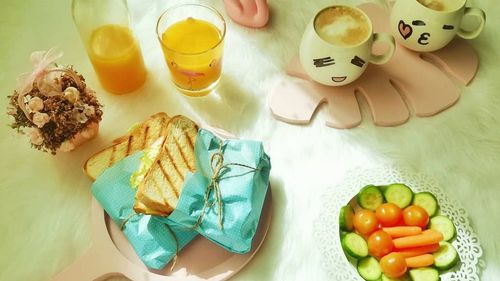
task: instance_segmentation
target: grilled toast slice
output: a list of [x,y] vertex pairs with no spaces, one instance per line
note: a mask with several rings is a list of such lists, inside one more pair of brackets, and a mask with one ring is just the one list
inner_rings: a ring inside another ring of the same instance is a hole
[[118,138],[113,141],[112,145],[98,152],[89,158],[85,163],[83,168],[86,175],[94,180],[106,169],[110,167],[115,163],[136,152],[143,150],[151,145],[159,138],[166,135],[166,125],[170,119],[166,113],[161,112],[153,115],[143,122],[139,124],[131,130],[129,134]]
[[195,159],[194,146],[198,130],[198,126],[194,122],[183,116],[174,116],[168,123],[166,127],[166,136],[160,152],[154,160],[151,166],[143,179],[138,186],[136,194],[136,201],[134,206],[134,210],[139,213],[151,214],[167,216],[174,210],[176,206],[181,193],[186,173],[195,171]]

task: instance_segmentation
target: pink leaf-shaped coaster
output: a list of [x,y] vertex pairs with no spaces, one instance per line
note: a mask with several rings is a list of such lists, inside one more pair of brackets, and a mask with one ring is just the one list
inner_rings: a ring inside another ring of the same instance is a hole
[[[300,124],[306,124],[310,122],[315,111],[324,101],[328,104],[329,112],[326,122],[328,126],[339,128],[351,128],[361,124],[362,118],[358,101],[354,93],[361,93],[366,100],[370,109],[374,123],[379,126],[396,126],[404,123],[408,120],[411,110],[416,116],[423,117],[432,116],[448,108],[456,103],[459,98],[459,90],[450,77],[455,78],[460,84],[467,85],[471,82],[477,71],[479,62],[476,54],[471,46],[463,40],[456,39],[444,49],[431,53],[421,54],[408,50],[398,45],[391,61],[383,65],[370,65],[362,77],[350,84],[339,87],[328,87],[312,81],[304,71],[297,57],[293,59],[286,71],[289,75],[303,79],[299,81],[288,79],[280,82],[270,92],[269,105],[274,116],[278,119],[289,123]],[[389,33],[389,12],[374,4],[364,4],[359,7],[366,12],[373,22],[374,32],[384,32]],[[374,46],[375,51],[380,46]]]
[[253,28],[257,28],[262,27],[266,25],[269,19],[269,8],[266,0],[224,0],[226,11],[231,18],[237,23],[244,26]]

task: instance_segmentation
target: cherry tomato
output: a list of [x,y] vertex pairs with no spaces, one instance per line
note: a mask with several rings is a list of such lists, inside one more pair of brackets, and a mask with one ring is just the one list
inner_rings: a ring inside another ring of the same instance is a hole
[[394,226],[406,226],[406,225],[404,221],[403,214],[400,219],[396,225]]
[[378,225],[378,221],[375,215],[375,213],[369,210],[362,209],[362,210],[357,211],[354,216],[353,223],[354,227],[360,234],[367,235],[371,234],[372,232],[376,230]]
[[398,278],[402,276],[406,273],[407,269],[407,267],[405,259],[403,255],[399,253],[395,252],[393,252],[383,257],[380,261],[380,265],[383,272],[387,277],[394,278]]
[[424,229],[427,225],[429,221],[429,216],[425,210],[421,207],[414,205],[413,205],[404,209],[403,214],[404,221],[406,225],[411,226],[418,226]]
[[403,216],[403,213],[401,209],[396,205],[392,203],[385,203],[381,205],[376,209],[376,216],[380,223],[384,226],[393,226],[397,225],[400,220]]
[[392,251],[394,247],[392,238],[389,234],[382,230],[380,230],[371,234],[367,241],[368,245],[369,252],[371,255],[379,258],[388,254]]

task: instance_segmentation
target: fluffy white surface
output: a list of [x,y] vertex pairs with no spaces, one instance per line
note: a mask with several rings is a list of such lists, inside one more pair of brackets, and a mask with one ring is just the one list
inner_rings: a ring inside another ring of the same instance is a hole
[[[321,268],[321,257],[312,237],[312,222],[321,210],[319,203],[323,192],[341,180],[347,169],[390,164],[405,166],[436,178],[445,190],[460,200],[468,212],[482,243],[487,264],[482,280],[498,280],[500,273],[500,244],[498,239],[500,215],[499,190],[500,148],[499,45],[500,7],[496,1],[478,0],[469,2],[486,10],[488,18],[486,29],[480,37],[472,42],[481,60],[479,73],[471,85],[462,89],[462,97],[458,104],[440,115],[430,118],[413,118],[405,125],[393,128],[374,127],[365,111],[365,120],[360,127],[350,130],[338,130],[323,126],[322,108],[310,126],[295,126],[276,121],[265,104],[270,87],[284,77],[283,68],[297,51],[302,32],[315,11],[332,3],[357,4],[361,1],[318,0],[314,1],[269,0],[273,16],[268,27],[260,30],[247,29],[228,21],[223,78],[217,92],[205,98],[195,99],[185,98],[175,91],[169,79],[154,29],[157,16],[167,7],[181,1],[130,1],[133,19],[149,71],[148,81],[139,92],[124,96],[114,96],[102,91],[71,20],[69,0],[47,1],[1,1],[0,18],[0,108],[6,108],[8,94],[13,91],[17,75],[30,69],[27,59],[31,51],[59,46],[66,52],[60,63],[70,63],[87,78],[88,84],[96,89],[106,109],[99,137],[73,153],[52,156],[30,149],[27,140],[8,128],[6,114],[0,114],[0,156],[0,194],[3,198],[0,207],[0,281],[47,280],[85,252],[90,242],[89,214],[91,182],[81,172],[82,163],[92,153],[126,130],[132,124],[156,112],[164,111],[172,115],[182,114],[232,132],[244,138],[258,139],[265,142],[273,164],[272,177],[274,208],[272,227],[267,240],[256,258],[234,280],[328,280]],[[222,1],[207,2],[224,12]]]

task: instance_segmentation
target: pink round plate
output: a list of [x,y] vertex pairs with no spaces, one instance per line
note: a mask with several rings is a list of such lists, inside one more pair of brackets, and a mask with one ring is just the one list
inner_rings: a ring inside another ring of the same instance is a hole
[[229,252],[211,242],[200,235],[189,244],[179,253],[175,267],[171,270],[171,263],[162,270],[158,271],[148,269],[140,260],[126,238],[115,223],[107,215],[96,200],[92,198],[92,244],[87,253],[54,278],[54,281],[65,281],[69,280],[76,281],[103,280],[113,276],[123,276],[135,281],[184,280],[226,280],[242,269],[253,257],[263,243],[270,225],[271,217],[271,204],[272,200],[271,189],[269,187],[264,204],[258,228],[253,240],[252,250],[248,253],[243,255]]

